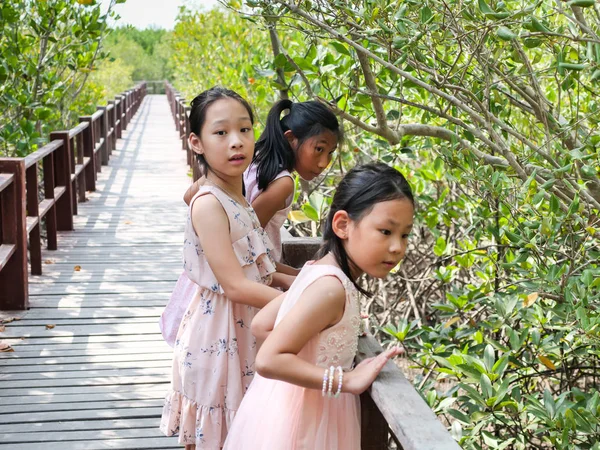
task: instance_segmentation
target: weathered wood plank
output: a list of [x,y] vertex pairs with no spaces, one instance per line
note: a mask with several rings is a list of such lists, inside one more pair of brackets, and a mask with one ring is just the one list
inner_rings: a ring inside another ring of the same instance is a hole
[[[115,449],[157,449],[182,448],[177,442],[176,438],[161,437],[160,438],[113,439],[90,441],[72,441],[68,442],[68,448],[72,450],[92,450]],[[0,449],[21,450],[64,450],[67,443],[61,442],[46,442],[41,444],[30,443],[24,444],[12,444],[4,445],[0,444]]]
[[3,422],[3,419],[6,415],[32,413],[57,413],[69,411],[75,411],[98,410],[111,409],[116,410],[128,408],[162,408],[164,403],[164,398],[144,399],[136,399],[131,400],[115,401],[88,401],[76,403],[68,403],[28,404],[26,405],[18,404],[3,406],[0,416],[0,422]]
[[31,380],[7,381],[2,381],[3,390],[10,393],[10,389],[29,388],[69,387],[90,386],[105,386],[128,385],[133,385],[153,383],[163,383],[168,381],[169,377],[161,374],[159,375],[141,375],[143,376],[133,375],[129,376],[123,375],[109,376],[105,377],[85,378],[81,379],[77,378],[69,379],[44,379],[33,382]]
[[133,418],[129,419],[118,419],[89,421],[87,422],[79,420],[58,423],[54,422],[25,423],[8,425],[0,423],[0,437],[5,433],[46,433],[56,431],[74,431],[131,428],[149,428],[158,427],[160,421],[156,418]]
[[171,348],[157,335],[156,340],[146,341],[138,341],[134,338],[126,342],[100,343],[74,343],[68,342],[49,345],[43,343],[39,344],[17,345],[20,351],[0,354],[0,359],[26,358],[37,357],[77,356],[129,354],[171,351]]
[[95,325],[84,325],[80,326],[76,325],[67,325],[51,329],[47,329],[41,326],[29,327],[25,324],[17,326],[7,327],[3,335],[7,338],[48,338],[66,336],[102,336],[131,335],[134,330],[136,335],[153,334],[161,333],[157,322],[152,323],[142,323],[138,324],[134,327],[126,323],[117,324]]
[[122,392],[111,392],[96,394],[74,394],[52,395],[36,395],[20,397],[17,402],[11,404],[5,401],[1,410],[6,411],[12,407],[17,408],[23,405],[41,405],[55,403],[83,403],[105,401],[136,400],[153,399],[164,399],[166,395],[166,390],[163,384],[142,389],[130,390]]
[[113,409],[81,410],[74,411],[70,410],[64,411],[54,411],[34,413],[15,413],[2,416],[2,423],[9,424],[44,422],[53,422],[75,420],[88,420],[90,421],[102,419],[133,418],[155,418],[160,417],[162,410],[162,406],[130,408],[117,411]]
[[106,440],[117,439],[142,438],[162,437],[164,436],[157,427],[150,427],[152,428],[118,429],[89,430],[81,431],[52,431],[40,433],[9,433],[0,435],[2,444],[34,443],[62,442],[66,445],[70,445],[70,441],[92,441],[100,439]]

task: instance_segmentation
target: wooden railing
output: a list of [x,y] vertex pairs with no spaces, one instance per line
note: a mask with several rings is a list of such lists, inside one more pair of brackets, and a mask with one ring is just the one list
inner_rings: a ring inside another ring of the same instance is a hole
[[[57,250],[57,230],[73,230],[73,216],[77,214],[78,202],[85,202],[85,191],[94,191],[98,172],[107,164],[118,139],[139,107],[146,93],[146,83],[141,83],[135,87],[117,96],[106,106],[99,106],[93,115],[80,117],[78,125],[70,130],[51,132],[49,143],[33,153],[23,158],[0,158],[0,310],[22,310],[28,308],[28,243],[31,274],[42,275],[41,238],[41,223],[45,220],[48,250]],[[43,198],[40,202],[39,180],[43,183]]]
[[188,145],[188,137],[190,133],[190,128],[189,115],[191,108],[187,103],[185,99],[169,82],[165,82],[165,90],[170,106],[176,129],[179,133],[181,142],[181,149],[186,151],[187,159],[187,164],[192,168],[193,174],[193,179],[195,180],[200,177],[198,165],[194,163],[195,159],[195,155]]
[[[460,450],[459,446],[414,387],[405,377],[399,368],[392,362],[388,362],[370,389],[361,396],[361,450]],[[186,105],[186,101],[173,87],[170,83],[165,82],[165,88],[176,128],[179,132],[182,143],[181,148],[187,151],[187,160],[193,171],[194,180],[198,178],[198,171],[192,151],[188,148],[187,140],[190,130],[188,115],[190,107]],[[320,245],[320,238],[295,238],[283,231],[283,260],[294,267],[300,267],[314,256]],[[377,355],[384,350],[373,336],[368,335],[359,339],[357,362]]]
[[[459,446],[413,386],[404,376],[400,369],[392,362],[388,362],[370,389],[361,396],[361,422],[362,450],[386,450],[393,448],[404,450],[459,450]],[[283,236],[283,260],[294,267],[300,267],[314,256],[320,245],[320,238],[296,238],[288,236]],[[384,350],[372,335],[359,338],[359,347],[356,359],[357,363],[365,359],[376,356]]]

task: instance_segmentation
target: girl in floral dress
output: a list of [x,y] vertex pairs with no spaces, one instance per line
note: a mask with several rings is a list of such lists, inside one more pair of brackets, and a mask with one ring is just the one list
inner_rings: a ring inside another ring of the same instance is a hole
[[189,449],[219,450],[222,446],[234,416],[254,374],[256,343],[249,326],[256,312],[281,293],[276,287],[286,287],[286,281],[276,271],[275,263],[270,255],[272,246],[252,208],[242,196],[242,176],[252,159],[254,150],[253,115],[249,104],[235,92],[221,88],[212,88],[193,99],[190,115],[191,132],[189,142],[205,172],[207,181],[190,202],[184,240],[184,270],[198,288],[190,291],[191,299],[178,330],[175,343],[171,389],[166,398],[160,428],[168,437],[179,433],[179,442]]

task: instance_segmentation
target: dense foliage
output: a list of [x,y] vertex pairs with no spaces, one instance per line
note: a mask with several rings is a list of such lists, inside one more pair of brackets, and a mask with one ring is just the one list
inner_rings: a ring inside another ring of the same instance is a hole
[[414,381],[434,409],[445,418],[463,448],[599,448],[600,283],[599,246],[600,177],[598,81],[600,77],[600,12],[594,1],[502,1],[376,0],[318,1],[228,1],[232,12],[183,13],[176,29],[176,84],[189,97],[216,82],[229,85],[251,99],[262,115],[278,91],[300,100],[317,99],[329,104],[344,120],[349,139],[324,180],[305,186],[296,220],[295,233],[315,233],[328,205],[328,195],[346,169],[359,162],[378,158],[396,166],[408,176],[418,198],[417,224],[408,258],[388,281],[367,283],[379,292],[375,301],[363,305],[385,336],[405,345],[418,372]]
[[122,0],[111,0],[107,12],[102,13],[100,7],[90,1],[58,0],[37,1],[29,0],[16,0],[2,3],[0,7],[0,85],[0,154],[11,156],[22,156],[32,151],[45,141],[50,131],[71,125],[78,115],[93,112],[104,93],[104,87],[90,81],[96,62],[104,56],[101,47],[101,41],[108,28],[107,20],[113,16],[112,6]]

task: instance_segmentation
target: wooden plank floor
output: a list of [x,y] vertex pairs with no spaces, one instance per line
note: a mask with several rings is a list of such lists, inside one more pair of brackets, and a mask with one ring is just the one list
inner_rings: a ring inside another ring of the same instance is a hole
[[58,251],[44,251],[43,276],[30,276],[30,309],[27,313],[1,312],[0,319],[15,316],[22,319],[8,323],[0,338],[15,348],[13,353],[0,353],[0,450],[71,449],[157,449],[180,448],[175,438],[165,438],[158,430],[163,398],[168,387],[171,362],[171,349],[162,341],[157,321],[180,272],[185,206],[181,199],[189,181],[185,159],[165,96],[147,96],[118,144],[109,163],[98,176],[97,192],[87,193],[89,201],[79,205],[79,215],[75,217],[75,232],[60,232]]

